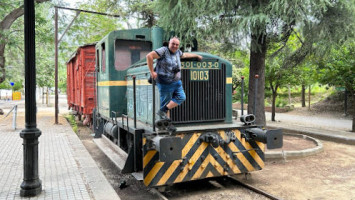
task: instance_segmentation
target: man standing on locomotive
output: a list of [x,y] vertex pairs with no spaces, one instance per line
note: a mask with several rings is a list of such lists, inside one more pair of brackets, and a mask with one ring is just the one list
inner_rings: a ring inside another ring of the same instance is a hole
[[[160,118],[166,120],[170,120],[168,116],[170,114],[168,111],[177,106],[181,104],[186,98],[184,90],[182,85],[181,78],[181,63],[180,58],[197,58],[198,60],[202,60],[202,56],[196,54],[188,53],[183,53],[179,48],[180,43],[179,38],[175,37],[170,39],[168,47],[164,46],[153,51],[149,53],[146,57],[151,76],[155,80],[156,80],[160,95],[160,110],[156,113]],[[157,59],[156,68],[154,72],[153,65],[153,59]],[[169,126],[170,131],[176,131],[176,128],[172,126]]]

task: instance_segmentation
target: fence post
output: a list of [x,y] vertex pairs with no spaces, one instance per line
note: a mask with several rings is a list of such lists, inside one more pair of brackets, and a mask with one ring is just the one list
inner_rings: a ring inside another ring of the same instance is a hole
[[16,125],[17,111],[17,105],[14,106],[13,115],[13,126],[12,126],[15,131],[16,129]]

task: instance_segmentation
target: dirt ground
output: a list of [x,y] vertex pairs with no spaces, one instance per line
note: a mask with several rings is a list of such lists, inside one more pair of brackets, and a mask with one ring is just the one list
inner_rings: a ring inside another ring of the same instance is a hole
[[[348,200],[355,199],[355,156],[355,146],[322,141],[325,151],[316,155],[298,159],[284,160],[266,162],[265,168],[260,171],[252,172],[250,177],[247,180],[244,175],[235,175],[237,179],[261,189],[280,198],[288,200],[304,200],[308,199],[325,200],[336,200],[334,199]],[[206,200],[223,199],[268,199],[237,186],[229,186],[219,189],[211,189],[207,188],[192,192],[188,191],[180,196],[172,199],[187,199],[198,200],[202,199]]]
[[[78,130],[77,134],[80,139],[94,160],[109,182],[121,199],[127,200],[144,199],[159,199],[159,197],[150,192],[150,189],[144,186],[144,185],[141,181],[137,181],[134,177],[129,174],[121,174],[120,171],[113,163],[96,145],[93,140],[92,130],[85,126],[81,124],[83,123],[78,123]],[[121,184],[125,182],[124,186]]]
[[[267,162],[264,169],[260,171],[252,173],[251,179],[243,181],[260,188],[268,192],[285,199],[355,199],[355,146],[323,141],[324,150],[325,151],[316,155],[299,159],[284,160],[273,162]],[[238,176],[239,180],[244,178]]]
[[316,145],[313,141],[304,139],[300,137],[296,137],[292,135],[284,135],[283,138],[283,147],[278,149],[270,149],[272,150],[267,149],[267,151],[289,151],[302,150],[316,147]]

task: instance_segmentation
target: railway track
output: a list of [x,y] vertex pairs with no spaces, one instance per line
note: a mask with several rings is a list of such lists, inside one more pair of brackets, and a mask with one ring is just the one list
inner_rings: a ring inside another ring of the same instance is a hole
[[[268,193],[248,184],[246,184],[232,177],[222,177],[204,180],[200,180],[191,182],[180,183],[170,186],[154,188],[151,188],[142,193],[142,190],[145,186],[137,183],[140,181],[128,180],[128,176],[117,175],[118,171],[109,172],[117,168],[112,165],[106,169],[105,166],[100,166],[104,168],[101,170],[106,170],[106,174],[107,178],[113,182],[117,182],[120,180],[127,180],[129,183],[128,188],[120,189],[117,184],[113,186],[120,196],[130,197],[128,199],[145,198],[151,198],[156,199],[167,200],[170,198],[179,199],[186,199],[186,194],[188,195],[197,191],[197,193],[204,194],[211,191],[211,195],[229,190],[234,191],[232,195],[238,195],[242,198],[244,197],[240,195],[249,195],[251,194],[246,194],[245,190],[246,190],[253,191],[253,193],[258,194],[257,198],[251,198],[254,199],[266,199],[279,200],[280,198]],[[94,152],[101,152],[99,151],[95,150],[90,151],[91,147],[90,146],[92,142],[88,142],[88,140],[91,141],[92,136],[90,135],[91,131],[85,126],[79,125],[80,130],[78,134],[79,137],[88,150],[92,155],[94,159],[99,157],[101,160],[104,156],[96,156]],[[107,160],[101,163],[109,163]],[[240,186],[246,189],[242,191]],[[136,190],[137,190],[141,191],[138,195]],[[97,163],[101,161],[96,160]],[[130,190],[131,187],[135,189]],[[151,197],[149,193],[152,195]]]
[[244,183],[240,181],[235,178],[228,176],[229,179],[238,184],[244,187],[257,193],[269,198],[269,199],[274,200],[283,200],[280,198],[275,196],[260,189],[248,184]]
[[[191,188],[189,185],[185,187],[181,184],[178,186],[170,186],[155,188],[151,188],[151,192],[157,196],[162,200],[168,200],[169,198],[180,199],[185,199],[188,197],[184,196],[193,193],[197,193],[195,194],[209,192],[214,189],[217,193],[221,193],[226,192],[223,190],[232,189],[236,186],[242,186],[242,188],[246,190],[251,191],[260,197],[265,197],[261,199],[281,200],[281,198],[275,196],[251,185],[244,183],[233,177],[227,176],[229,177],[223,177],[208,180],[200,181],[195,185],[201,185],[203,189],[200,187]],[[243,198],[245,191],[241,193],[239,190],[234,193],[236,193]],[[209,198],[214,199],[213,196]],[[247,196],[252,194],[248,193]],[[183,193],[184,195],[178,195]],[[187,192],[186,194],[186,190],[188,190]],[[215,189],[222,189],[218,190]],[[194,197],[191,198],[194,199]]]

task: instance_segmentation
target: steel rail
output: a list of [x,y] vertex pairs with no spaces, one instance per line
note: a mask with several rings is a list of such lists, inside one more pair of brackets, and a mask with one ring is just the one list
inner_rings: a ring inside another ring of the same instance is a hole
[[234,182],[235,182],[244,187],[255,192],[267,197],[273,200],[282,200],[282,198],[277,197],[271,194],[264,191],[253,186],[246,183],[244,183],[233,177],[230,176],[226,176],[230,179]]
[[151,188],[150,191],[154,194],[158,196],[161,200],[167,200],[169,199],[165,196],[155,188]]

